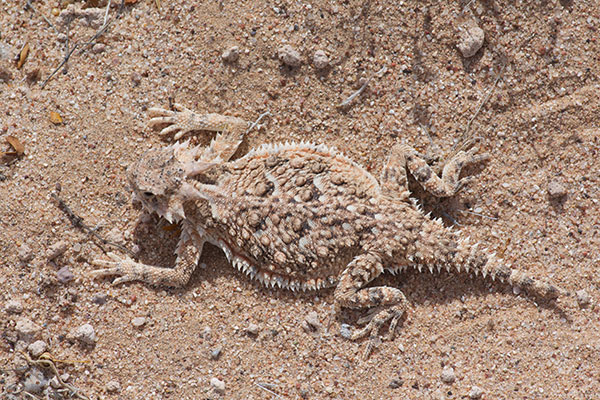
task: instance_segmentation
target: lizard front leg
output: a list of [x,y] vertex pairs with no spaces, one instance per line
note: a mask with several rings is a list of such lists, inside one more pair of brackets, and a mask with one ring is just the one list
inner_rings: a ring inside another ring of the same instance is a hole
[[175,267],[171,268],[157,267],[137,262],[128,257],[120,257],[114,253],[107,253],[111,260],[96,259],[92,261],[92,264],[104,268],[89,272],[93,278],[109,276],[119,276],[113,282],[115,285],[126,282],[135,281],[140,281],[156,286],[182,287],[186,285],[197,266],[202,250],[204,239],[194,235],[189,234],[184,230],[179,241],[176,252],[177,256]]
[[220,132],[212,141],[209,147],[205,149],[204,153],[201,157],[201,161],[211,162],[215,162],[219,161],[224,162],[228,161],[237,149],[250,125],[247,121],[236,117],[229,116],[213,113],[199,114],[192,111],[179,104],[174,104],[175,111],[168,110],[161,108],[150,108],[148,111],[151,118],[148,123],[151,128],[160,125],[168,125],[160,131],[160,135],[165,135],[174,134],[174,140],[177,140],[189,133],[193,131],[209,131]]

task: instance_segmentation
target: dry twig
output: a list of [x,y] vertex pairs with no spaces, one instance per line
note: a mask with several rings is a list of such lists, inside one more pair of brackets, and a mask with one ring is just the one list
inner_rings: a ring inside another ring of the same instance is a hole
[[86,43],[81,46],[77,42],[72,49],[68,50],[68,33],[67,36],[67,53],[65,57],[56,69],[45,79],[41,85],[42,89],[46,85],[49,80],[57,74],[60,70],[68,61],[75,50],[81,47],[79,54],[83,54],[89,45],[91,44],[106,31],[115,20],[120,17],[123,9],[125,0],[122,0],[116,15],[109,20],[107,19],[109,8],[111,4],[111,1],[108,2],[105,14],[104,22],[102,26]]
[[[109,245],[127,253],[132,256],[136,256],[133,252],[122,245],[109,241],[101,236],[97,231],[97,228],[93,228],[84,223],[83,218],[75,214],[69,206],[59,197],[60,189],[61,191],[60,185],[57,185],[57,189],[50,194],[50,195],[57,204],[57,206],[68,218],[73,226],[92,236],[98,240],[104,245]],[[107,252],[102,246],[97,243],[94,243],[105,253]]]

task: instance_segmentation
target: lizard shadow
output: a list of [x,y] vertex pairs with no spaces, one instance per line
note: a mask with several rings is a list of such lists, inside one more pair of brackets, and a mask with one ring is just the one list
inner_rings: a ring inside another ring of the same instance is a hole
[[[497,293],[517,298],[510,285],[480,277],[473,277],[466,273],[449,273],[445,271],[430,273],[422,273],[410,267],[408,270],[396,276],[386,273],[375,279],[369,286],[388,286],[402,289],[412,309],[409,314],[422,306],[433,303],[443,305],[463,300],[464,296],[472,296],[483,299],[493,293]],[[186,285],[180,288],[162,288],[170,294],[183,294],[198,288],[205,282],[217,287],[219,279],[224,278],[238,281],[243,288],[255,290],[263,299],[274,299],[288,304],[304,298],[310,304],[316,295],[332,303],[334,287],[318,291],[294,292],[290,290],[277,288],[268,288],[232,267],[221,250],[217,247],[210,244],[205,244],[199,264]],[[156,216],[141,217],[133,233],[133,241],[139,247],[138,260],[144,263],[168,268],[175,265],[175,251],[179,236],[179,228],[175,225],[171,225]],[[562,307],[556,301],[537,298],[524,293],[519,295],[540,309],[550,310],[559,317],[570,323],[571,319]],[[356,326],[356,321],[369,311],[365,309],[352,310],[344,308],[342,314],[337,316],[339,322]],[[460,320],[481,316],[481,310],[470,310],[464,307],[454,315]],[[396,332],[400,332],[408,315],[404,317]]]

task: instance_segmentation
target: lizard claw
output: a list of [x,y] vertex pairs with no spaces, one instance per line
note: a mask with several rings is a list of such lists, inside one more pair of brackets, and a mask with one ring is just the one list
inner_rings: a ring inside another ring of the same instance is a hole
[[120,276],[112,282],[114,285],[139,279],[136,273],[140,264],[127,257],[123,258],[112,252],[106,254],[111,260],[96,259],[92,261],[92,265],[104,268],[89,272],[88,274],[92,279],[101,278],[108,276]]

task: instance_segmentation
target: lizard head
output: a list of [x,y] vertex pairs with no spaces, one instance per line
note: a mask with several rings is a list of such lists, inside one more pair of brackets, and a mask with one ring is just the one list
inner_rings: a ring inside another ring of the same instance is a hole
[[149,150],[135,163],[130,166],[127,171],[127,177],[131,188],[135,196],[149,212],[154,212],[171,222],[177,222],[185,218],[183,205],[185,201],[197,198],[199,194],[192,184],[190,184],[186,178],[197,173],[205,164],[207,168],[212,164],[197,161],[193,161],[195,149],[188,149],[186,142],[181,144],[177,144],[163,148]]

